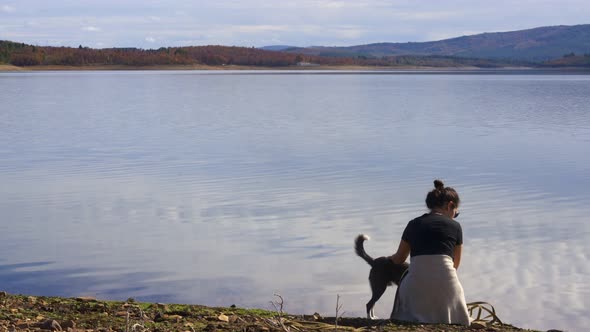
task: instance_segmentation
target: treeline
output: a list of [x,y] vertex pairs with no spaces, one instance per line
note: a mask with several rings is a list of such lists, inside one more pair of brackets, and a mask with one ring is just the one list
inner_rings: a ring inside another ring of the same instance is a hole
[[590,68],[590,54],[577,55],[573,53],[566,54],[561,58],[545,62],[543,66],[554,67],[579,67]]
[[274,67],[290,66],[302,63],[332,64],[336,65],[355,64],[349,59],[332,59],[323,57],[309,56],[282,52],[268,51],[254,48],[217,46],[180,47],[171,47],[154,50],[147,50],[135,48],[119,48],[93,49],[81,46],[77,48],[65,47],[43,47],[5,41],[0,41],[0,62],[8,63],[17,66],[59,65],[64,66],[122,65],[127,66],[183,65],[209,65],[213,66],[226,65],[261,66]]
[[342,66],[348,65],[371,66],[390,66],[461,67],[470,66],[484,68],[493,68],[526,64],[518,62],[479,59],[459,58],[447,56],[386,56],[382,57],[360,56],[345,57],[308,55],[294,53],[264,50],[255,48],[218,46],[172,47],[149,50],[134,48],[119,48],[93,49],[81,46],[77,48],[67,47],[36,46],[6,41],[0,41],[0,62],[11,64],[17,66],[42,66],[47,65],[70,66],[91,66],[112,65],[135,66],[182,65],[205,65],[216,66],[229,65],[275,67],[281,67],[303,65],[319,65]]

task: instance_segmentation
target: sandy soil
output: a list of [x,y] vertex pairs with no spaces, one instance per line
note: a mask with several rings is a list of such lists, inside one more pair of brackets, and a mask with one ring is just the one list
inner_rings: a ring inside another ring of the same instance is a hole
[[22,71],[27,69],[24,69],[24,68],[11,65],[0,64],[0,71]]

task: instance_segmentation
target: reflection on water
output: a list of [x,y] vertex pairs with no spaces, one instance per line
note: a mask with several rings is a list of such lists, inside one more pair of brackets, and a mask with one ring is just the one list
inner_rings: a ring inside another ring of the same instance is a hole
[[[189,72],[139,72],[0,74],[0,210],[3,216],[0,231],[0,285],[6,292],[70,296],[87,295],[113,299],[133,297],[142,300],[267,308],[274,292],[284,295],[287,311],[331,314],[338,293],[348,315],[364,316],[364,305],[369,298],[368,265],[353,254],[352,241],[359,232],[373,236],[365,248],[374,257],[393,253],[407,221],[424,211],[423,197],[438,176],[457,189],[463,200],[461,219],[465,236],[464,258],[459,273],[468,301],[485,300],[495,305],[502,320],[527,328],[579,330],[590,323],[585,315],[590,291],[588,204],[590,120],[586,105],[590,104],[590,76],[581,75],[409,75],[335,74],[261,75],[250,73],[235,75]],[[394,292],[390,289],[376,307],[377,316],[389,317]]]

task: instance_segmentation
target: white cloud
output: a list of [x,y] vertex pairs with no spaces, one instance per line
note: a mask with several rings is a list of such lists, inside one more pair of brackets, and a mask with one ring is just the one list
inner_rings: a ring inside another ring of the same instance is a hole
[[333,35],[341,39],[357,39],[361,37],[365,33],[364,29],[359,28],[355,27],[339,27],[334,29],[331,32]]
[[156,42],[156,39],[150,36],[149,36],[145,38],[145,41],[152,43]]
[[321,1],[313,5],[318,8],[337,9],[351,8],[366,7],[366,4],[361,2],[355,2],[357,1],[352,2],[340,1]]
[[0,6],[0,12],[9,13],[15,12],[16,10],[16,8],[8,5],[4,5]]
[[[409,0],[390,1],[386,0],[301,0],[277,1],[253,0],[221,0],[212,2],[180,0],[172,2],[131,0],[122,2],[107,0],[99,2],[74,2],[62,0],[47,2],[27,0],[0,0],[0,11],[3,37],[18,36],[17,41],[37,43],[61,39],[65,45],[76,46],[81,43],[91,45],[101,42],[107,47],[120,46],[152,47],[159,46],[219,44],[242,46],[262,46],[276,42],[301,46],[315,45],[344,46],[381,42],[425,41],[460,36],[472,31],[477,33],[515,30],[549,25],[586,23],[590,13],[590,7],[587,0],[545,0],[531,7],[532,0],[523,0],[519,7],[506,0],[499,0],[495,3],[475,3],[465,0],[434,1],[428,0],[419,3]],[[562,8],[576,8],[576,11],[563,11]]]
[[255,33],[277,31],[287,31],[291,28],[289,26],[281,25],[241,25],[239,26],[234,26],[229,29],[233,32],[242,33]]
[[395,15],[401,19],[412,21],[431,21],[447,19],[458,18],[462,17],[463,13],[459,11],[421,11],[419,12],[416,11],[412,12],[403,12],[395,13]]
[[87,27],[83,27],[82,30],[86,31],[95,32],[101,31],[101,29],[97,27],[93,26],[85,26]]

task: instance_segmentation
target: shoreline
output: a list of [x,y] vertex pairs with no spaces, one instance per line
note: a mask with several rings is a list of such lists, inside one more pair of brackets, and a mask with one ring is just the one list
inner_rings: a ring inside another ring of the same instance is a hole
[[[293,71],[311,71],[334,70],[380,71],[411,70],[477,70],[482,68],[472,67],[436,67],[414,66],[401,66],[397,67],[383,66],[353,66],[349,65],[337,66],[332,65],[306,66],[288,66],[276,67],[254,66],[227,65],[223,66],[197,65],[164,65],[142,66],[116,65],[97,65],[75,66],[49,65],[45,65],[21,67],[7,64],[0,65],[0,71],[25,71],[29,72],[38,71],[177,71],[181,70],[190,71],[198,70],[209,71],[236,71],[245,70],[278,71],[284,70]],[[527,67],[511,68],[512,69],[530,69]]]
[[441,324],[415,324],[385,320],[370,320],[366,318],[350,317],[322,317],[317,313],[306,315],[291,315],[282,311],[282,303],[274,302],[276,310],[252,309],[239,308],[234,305],[227,307],[213,307],[189,304],[170,304],[143,302],[137,302],[131,298],[126,301],[108,301],[87,297],[66,298],[62,297],[15,295],[0,291],[0,331],[41,331],[45,330],[74,332],[149,331],[242,331],[254,332],[317,331],[323,332],[332,331],[336,328],[342,331],[364,331],[376,329],[382,331],[406,331],[431,332],[444,330],[449,332],[470,331],[481,329],[498,332],[535,331],[523,329],[506,324],[502,325],[481,323],[477,325],[465,326]]
[[322,66],[294,66],[274,67],[252,66],[240,66],[232,65],[220,66],[198,65],[165,65],[143,66],[113,65],[62,66],[60,65],[50,65],[21,67],[8,64],[0,64],[0,72],[33,72],[56,71],[298,71],[302,72],[311,71],[355,71],[378,72],[409,72],[413,71],[418,72],[477,72],[484,73],[513,72],[515,71],[537,73],[545,72],[550,73],[590,73],[590,68],[579,68],[571,67],[557,68],[515,67],[483,68],[470,66],[458,67],[438,67],[416,66],[353,66],[349,65],[337,66],[330,65]]

